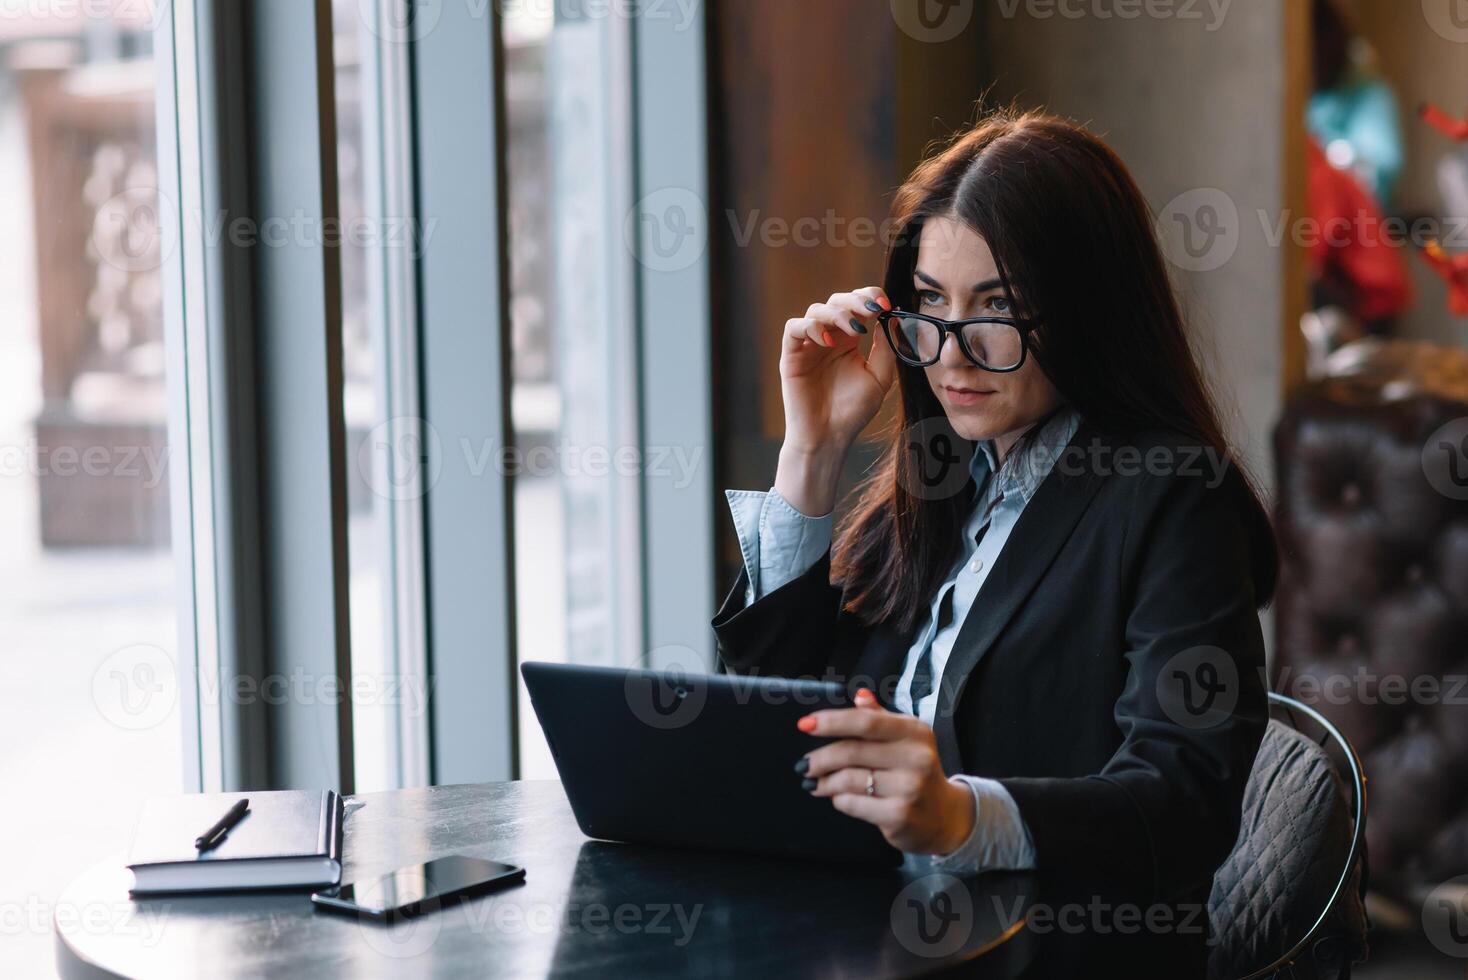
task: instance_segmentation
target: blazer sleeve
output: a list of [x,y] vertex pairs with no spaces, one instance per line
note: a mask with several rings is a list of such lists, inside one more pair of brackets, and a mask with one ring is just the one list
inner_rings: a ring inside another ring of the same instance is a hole
[[1080,778],[1012,778],[1000,780],[1015,798],[1033,841],[1040,870],[1077,877],[1133,901],[1171,901],[1204,889],[1237,840],[1245,787],[1267,723],[1263,637],[1257,613],[1248,531],[1252,515],[1241,478],[1231,466],[1224,481],[1211,489],[1197,476],[1139,477],[1122,567],[1135,569],[1125,629],[1126,682],[1113,712],[1124,741],[1099,774]]
[[789,677],[820,677],[830,669],[842,602],[842,590],[830,583],[830,550],[799,576],[747,605],[748,572],[744,569],[713,620],[719,658],[726,669],[739,674],[766,674]]

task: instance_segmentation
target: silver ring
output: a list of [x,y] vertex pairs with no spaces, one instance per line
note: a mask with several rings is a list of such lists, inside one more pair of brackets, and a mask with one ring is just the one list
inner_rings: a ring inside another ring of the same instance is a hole
[[869,770],[866,786],[866,795],[870,797],[876,796],[875,775],[874,770]]

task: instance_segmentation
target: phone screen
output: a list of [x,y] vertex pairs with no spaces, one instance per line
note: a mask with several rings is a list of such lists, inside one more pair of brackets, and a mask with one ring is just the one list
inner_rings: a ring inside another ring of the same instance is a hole
[[487,889],[496,884],[509,884],[524,878],[525,870],[517,866],[465,856],[452,856],[398,869],[381,877],[348,883],[330,891],[313,894],[312,899],[316,904],[378,916],[431,911],[433,903],[455,896]]

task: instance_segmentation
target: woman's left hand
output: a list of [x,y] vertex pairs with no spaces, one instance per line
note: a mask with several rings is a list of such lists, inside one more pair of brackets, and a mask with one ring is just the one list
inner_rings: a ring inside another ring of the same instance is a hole
[[806,778],[817,782],[810,790],[815,796],[830,797],[837,810],[876,825],[890,844],[907,853],[946,854],[958,848],[971,834],[976,817],[973,796],[968,787],[952,783],[945,777],[931,726],[916,717],[885,710],[868,690],[858,691],[855,708],[821,710],[802,717],[799,727],[809,735],[840,739],[807,753]]

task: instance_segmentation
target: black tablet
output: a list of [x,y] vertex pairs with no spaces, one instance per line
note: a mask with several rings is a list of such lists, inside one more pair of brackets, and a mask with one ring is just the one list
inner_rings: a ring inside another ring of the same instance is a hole
[[803,754],[828,741],[801,733],[795,725],[801,716],[822,708],[851,706],[842,686],[833,682],[711,674],[689,674],[531,662],[520,669],[579,826],[587,836],[598,839],[760,853],[790,858],[893,866],[903,859],[874,826],[836,811],[829,800],[807,794],[793,766]]

